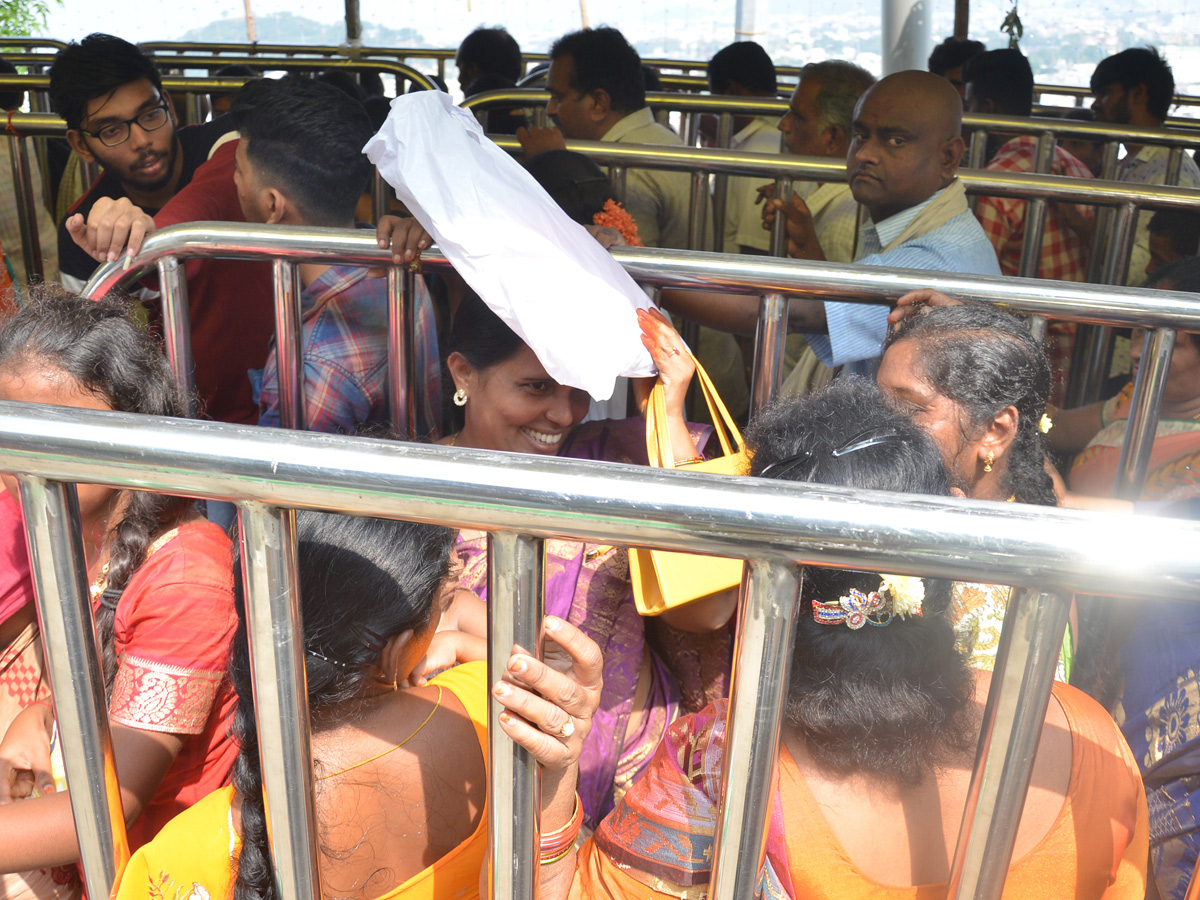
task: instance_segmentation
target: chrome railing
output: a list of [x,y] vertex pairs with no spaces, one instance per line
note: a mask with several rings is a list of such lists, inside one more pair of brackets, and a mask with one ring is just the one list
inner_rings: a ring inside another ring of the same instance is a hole
[[[1147,351],[1136,381],[1130,430],[1122,451],[1117,484],[1117,494],[1134,499],[1144,481],[1176,331],[1200,331],[1200,296],[1125,287],[1106,287],[1033,279],[975,276],[770,258],[624,248],[612,253],[636,281],[645,286],[759,295],[762,299],[757,324],[754,395],[760,405],[776,395],[781,381],[780,345],[786,332],[787,296],[886,305],[911,289],[930,288],[1001,305],[1013,311],[1058,320],[1149,328]],[[289,335],[278,343],[281,420],[288,427],[303,428],[303,382],[298,354],[298,301],[287,274],[304,261],[388,268],[391,303],[389,322],[389,399],[394,420],[413,427],[414,405],[408,402],[415,376],[409,343],[412,333],[411,279],[393,265],[389,251],[380,249],[371,234],[355,230],[213,223],[170,226],[151,235],[127,272],[122,262],[100,266],[84,293],[94,298],[134,281],[145,270],[156,266],[162,287],[166,348],[176,380],[189,395],[193,385],[186,284],[179,261],[190,258],[272,259],[275,268],[276,332]],[[436,270],[450,265],[436,248],[423,253],[422,265]]]
[[[648,546],[746,558],[748,574],[741,603],[710,898],[725,900],[753,896],[764,852],[801,573],[799,566],[815,564],[1014,585],[983,718],[980,742],[950,877],[952,899],[1000,897],[1044,718],[1072,592],[1195,602],[1200,598],[1200,526],[1172,521],[733,478],[516,454],[473,450],[0,402],[0,470],[18,473],[35,585],[88,893],[105,897],[123,862],[124,825],[105,712],[72,481],[237,502],[260,744],[276,878],[282,896],[321,900],[296,569],[293,507],[432,522],[490,532],[489,675],[499,678],[514,635],[536,635],[542,614],[541,541],[550,538]],[[491,894],[493,898],[533,898],[537,876],[537,773],[532,758],[501,735],[494,704],[489,711]]]

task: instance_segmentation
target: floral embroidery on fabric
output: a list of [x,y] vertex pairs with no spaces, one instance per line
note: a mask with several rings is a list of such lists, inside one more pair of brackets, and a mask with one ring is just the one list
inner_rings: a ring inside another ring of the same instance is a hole
[[148,895],[152,900],[210,900],[210,892],[198,883],[192,882],[190,887],[183,885],[176,885],[174,879],[165,872],[161,872],[156,880],[155,876],[150,877]]
[[114,684],[110,707],[110,716],[113,721],[144,730],[178,734],[199,734],[203,731],[224,673],[192,670],[122,655]]
[[1197,714],[1200,710],[1200,680],[1194,670],[1189,669],[1177,678],[1175,691],[1169,693],[1147,711],[1145,736],[1148,746],[1143,761],[1143,768],[1147,770],[1182,746],[1200,735],[1200,721]]

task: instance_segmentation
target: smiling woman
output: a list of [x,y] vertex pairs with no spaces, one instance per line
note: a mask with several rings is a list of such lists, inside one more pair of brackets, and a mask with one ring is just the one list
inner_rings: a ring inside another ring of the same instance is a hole
[[[728,628],[702,633],[677,631],[672,625],[688,626],[687,621],[654,621],[649,630],[634,607],[626,549],[553,540],[546,544],[546,612],[575,623],[600,646],[604,660],[604,686],[594,728],[583,746],[579,792],[590,828],[609,811],[647,760],[679,708],[698,709],[726,692],[730,655]],[[464,413],[462,429],[442,441],[447,445],[646,465],[646,425],[642,418],[581,423],[589,405],[586,393],[552,380],[531,349],[477,297],[470,294],[459,308],[449,337],[447,365],[455,387],[454,402]],[[682,404],[695,366],[679,335],[659,313],[639,313],[644,342],[658,368],[665,395],[673,453],[678,463],[696,460],[709,430],[685,423]],[[463,531],[456,550],[465,567],[458,584],[486,601],[488,568],[487,535]],[[452,608],[450,616],[464,631],[462,610]],[[649,384],[635,384],[635,389],[648,394]]]

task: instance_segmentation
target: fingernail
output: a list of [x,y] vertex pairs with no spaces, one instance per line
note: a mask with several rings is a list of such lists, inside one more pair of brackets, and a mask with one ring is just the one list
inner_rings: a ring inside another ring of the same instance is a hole
[[508,711],[504,711],[499,714],[499,721],[506,725],[511,724],[513,717]]
[[382,249],[386,249],[387,245],[387,240],[380,238],[382,239],[378,239],[378,246]]
[[562,624],[562,620],[554,616],[547,616],[545,619],[545,628],[549,631],[555,631],[559,630]]
[[511,689],[505,682],[500,682],[493,689],[495,697],[506,697],[511,693]]
[[413,254],[411,250],[406,250],[404,254],[404,261],[407,262],[411,261],[413,257]]
[[116,260],[117,256],[113,251],[109,251],[106,258],[108,262],[113,262]]
[[517,658],[510,663],[509,670],[515,674],[519,674],[523,673],[527,670],[528,666],[526,662],[523,658]]

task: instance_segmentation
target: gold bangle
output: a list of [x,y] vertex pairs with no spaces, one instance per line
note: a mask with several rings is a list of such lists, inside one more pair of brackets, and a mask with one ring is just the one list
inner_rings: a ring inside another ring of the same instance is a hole
[[565,859],[574,849],[574,840],[566,846],[566,848],[553,857],[541,857],[538,862],[543,866],[552,865]]
[[704,462],[705,458],[702,456],[695,456],[682,460],[675,460],[674,467],[679,467]]

